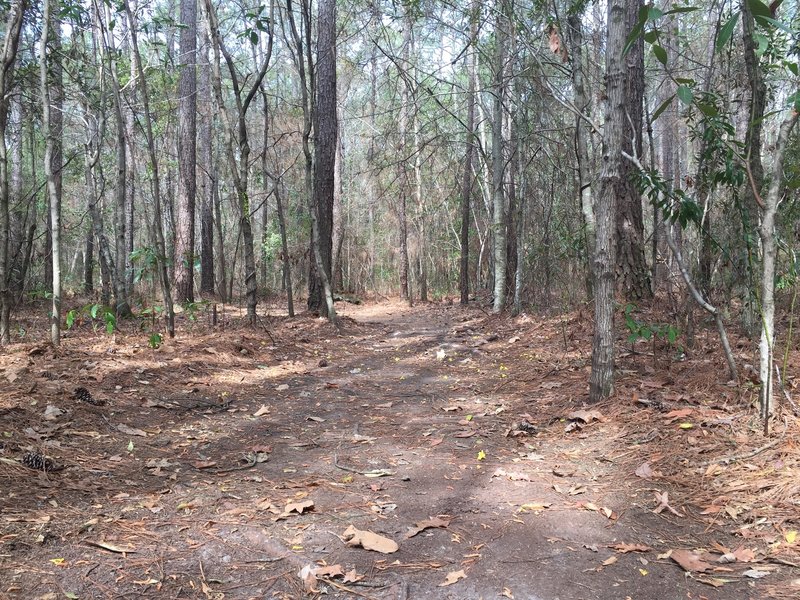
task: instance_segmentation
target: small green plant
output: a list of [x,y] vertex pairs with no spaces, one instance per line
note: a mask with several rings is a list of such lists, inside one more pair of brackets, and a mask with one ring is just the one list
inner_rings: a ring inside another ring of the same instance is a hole
[[149,346],[153,349],[158,349],[161,344],[163,339],[160,333],[155,332],[150,335],[148,340]]
[[182,306],[183,311],[187,318],[191,323],[195,323],[197,321],[198,313],[204,310],[209,304],[207,300],[199,300],[201,301],[188,302],[184,302]]
[[108,335],[113,334],[117,327],[117,322],[115,313],[110,307],[96,303],[87,305],[79,309],[73,309],[67,312],[66,317],[66,328],[71,329],[76,323],[85,319],[91,322],[93,330],[96,333],[102,325]]
[[682,348],[677,345],[679,330],[675,325],[667,323],[649,323],[637,320],[634,314],[637,308],[634,303],[628,303],[624,308],[625,324],[629,332],[628,341],[633,346],[638,340],[643,340],[652,342],[653,348],[653,359],[655,365],[656,357],[656,341],[660,339],[664,340],[669,346],[681,352]]

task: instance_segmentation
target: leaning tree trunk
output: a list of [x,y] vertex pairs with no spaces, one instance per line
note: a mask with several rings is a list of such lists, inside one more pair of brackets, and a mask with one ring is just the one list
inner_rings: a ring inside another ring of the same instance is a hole
[[615,280],[615,231],[617,198],[626,194],[626,172],[622,165],[625,124],[627,117],[626,78],[625,67],[622,54],[628,32],[625,21],[626,5],[634,0],[609,0],[607,24],[608,29],[606,55],[606,101],[602,165],[599,193],[595,209],[596,225],[596,242],[594,254],[594,292],[595,318],[590,381],[589,402],[596,402],[611,395],[613,388],[614,364],[614,302]]

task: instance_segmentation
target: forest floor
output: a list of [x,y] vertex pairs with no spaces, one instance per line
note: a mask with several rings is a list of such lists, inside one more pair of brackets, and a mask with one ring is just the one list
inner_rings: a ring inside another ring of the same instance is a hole
[[[106,598],[300,599],[314,597],[396,599],[640,600],[800,598],[800,463],[798,421],[786,410],[775,421],[769,438],[762,437],[753,384],[729,385],[712,330],[698,334],[694,348],[678,358],[674,348],[639,345],[634,355],[622,331],[615,398],[598,406],[584,407],[590,363],[591,320],[586,311],[555,317],[495,317],[475,308],[387,302],[341,307],[341,329],[313,317],[264,317],[258,330],[246,328],[228,312],[217,327],[181,321],[178,336],[154,350],[131,322],[111,336],[84,323],[67,332],[60,350],[30,337],[45,324],[23,323],[27,336],[0,353],[0,597],[48,600]],[[37,472],[19,462],[27,450],[48,455],[59,471]],[[95,406],[73,397],[79,385],[106,405]]]

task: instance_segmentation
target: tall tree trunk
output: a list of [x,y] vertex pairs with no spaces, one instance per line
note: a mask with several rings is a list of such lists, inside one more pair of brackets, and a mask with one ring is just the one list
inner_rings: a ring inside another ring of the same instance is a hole
[[214,259],[214,234],[213,193],[212,128],[211,66],[208,55],[210,43],[207,32],[204,30],[201,55],[202,59],[199,70],[199,83],[198,88],[200,120],[198,137],[200,172],[200,195],[202,204],[201,215],[201,279],[200,290],[202,294],[213,294],[215,290]]
[[616,250],[615,240],[616,207],[618,199],[627,193],[622,153],[625,141],[624,136],[628,111],[628,99],[626,95],[626,67],[622,54],[629,29],[626,23],[626,7],[635,0],[609,0],[607,22],[608,31],[606,53],[606,100],[602,166],[599,193],[595,209],[596,225],[596,245],[594,255],[594,293],[595,317],[589,397],[589,402],[596,402],[611,395],[613,388],[614,364],[614,305]]
[[279,222],[283,258],[282,262],[283,266],[283,279],[287,295],[287,307],[289,317],[294,317],[294,310],[293,289],[287,232],[281,189],[282,182],[279,178],[275,183],[276,209]]
[[12,87],[12,79],[24,13],[28,2],[24,0],[15,2],[8,10],[5,31],[0,58],[0,345],[10,344],[10,308],[12,299],[9,290],[9,268],[10,264],[9,249],[9,177],[6,138],[6,129],[8,120],[9,94]]
[[496,43],[494,62],[492,142],[492,181],[494,260],[494,292],[493,313],[499,313],[505,308],[506,292],[506,203],[504,179],[505,169],[505,158],[503,132],[504,115],[506,45],[508,21],[506,17],[506,0],[497,0],[495,7],[496,15],[495,37]]
[[336,61],[336,0],[320,0],[318,6],[318,27],[315,100],[313,114],[315,139],[314,182],[313,199],[311,208],[312,224],[312,244],[316,267],[316,275],[319,280],[317,289],[322,292],[321,313],[335,323],[336,317],[331,287],[333,207],[335,189],[334,185],[338,123],[336,100],[337,96]]
[[[590,118],[591,100],[586,88],[584,73],[582,13],[576,11],[570,13],[567,19],[568,33],[571,52],[571,72],[576,108],[581,112],[581,116],[576,117],[575,148],[578,170],[578,182],[580,197],[580,205],[584,223],[587,262],[591,270],[595,245],[595,224],[591,180],[589,150],[590,130],[585,118]],[[591,293],[591,273],[587,279]]]
[[773,156],[772,176],[766,198],[759,204],[764,206],[759,230],[762,246],[761,301],[762,326],[759,346],[760,362],[759,372],[761,381],[760,396],[760,408],[766,431],[768,427],[768,420],[772,410],[773,368],[773,352],[775,341],[774,318],[775,311],[774,292],[775,281],[776,247],[775,217],[777,212],[784,180],[783,165],[791,133],[798,119],[798,112],[792,109],[782,122]]
[[[257,275],[251,217],[251,207],[248,188],[249,184],[249,163],[250,149],[246,118],[247,112],[259,90],[270,63],[273,39],[271,26],[268,32],[268,48],[262,64],[248,92],[243,94],[234,60],[222,40],[216,13],[211,0],[205,0],[204,5],[211,38],[214,58],[212,67],[213,79],[213,86],[226,136],[226,146],[230,168],[237,197],[240,231],[243,247],[248,320],[252,326],[256,324],[256,309],[258,301],[257,288]],[[235,128],[225,107],[221,81],[220,53],[224,58],[231,79],[236,107],[236,124]],[[269,23],[274,23],[274,4],[271,3]]]
[[175,253],[176,257],[175,276],[176,299],[180,302],[194,302],[194,268],[196,181],[196,131],[197,87],[196,64],[197,28],[197,0],[181,0],[180,15],[181,26],[180,35],[178,100],[178,188]]
[[476,65],[475,46],[477,39],[480,4],[479,0],[473,0],[471,9],[470,22],[470,47],[467,51],[465,58],[465,66],[468,79],[468,84],[466,100],[467,105],[466,140],[461,191],[460,261],[460,275],[459,280],[460,304],[465,307],[469,301],[469,253],[470,208],[474,176],[473,172],[474,164],[476,127],[475,122],[475,91]]
[[[99,7],[95,7],[93,14],[100,36],[101,53],[108,75],[106,81],[110,83],[112,104],[114,112],[116,138],[116,178],[114,196],[114,235],[115,254],[113,259],[97,207],[92,212],[92,203],[98,202],[94,172],[97,167],[105,122],[104,111],[101,117],[102,126],[93,134],[100,137],[95,140],[90,138],[87,142],[87,185],[93,186],[89,202],[94,231],[99,245],[101,273],[103,285],[103,302],[108,303],[109,287],[113,287],[117,316],[124,319],[133,315],[128,302],[128,291],[125,279],[128,252],[126,246],[126,215],[128,163],[125,119],[117,66],[113,34],[109,32],[106,23],[110,18],[109,13],[101,14]],[[94,156],[88,156],[93,144],[95,148]],[[84,111],[88,113],[88,106],[84,105]]]
[[[648,267],[645,256],[645,249],[642,200],[633,178],[634,166],[626,161],[621,165],[624,194],[618,197],[616,216],[617,249],[616,258],[617,271],[616,284],[621,294],[630,301],[651,297]],[[641,159],[642,151],[644,76],[644,39],[639,35],[623,58],[625,67],[624,80],[626,100],[626,115],[623,122],[622,150]],[[625,28],[630,32],[638,22],[643,0],[626,0],[625,5]]]
[[170,337],[175,336],[174,311],[171,290],[171,285],[166,260],[166,248],[164,235],[161,202],[161,190],[159,174],[159,164],[157,156],[150,109],[147,84],[138,45],[137,30],[136,22],[130,5],[126,3],[125,9],[131,36],[131,45],[137,77],[136,79],[141,97],[146,138],[152,172],[151,179],[152,191],[154,202],[153,228],[155,235],[155,241],[159,275],[165,308],[167,332]]
[[[61,320],[61,201],[60,178],[57,174],[61,168],[61,155],[60,144],[56,138],[60,139],[63,120],[60,115],[62,82],[61,81],[61,70],[56,61],[51,61],[48,55],[55,54],[60,46],[60,25],[57,18],[51,17],[51,0],[44,0],[43,6],[42,31],[39,48],[40,64],[40,92],[42,100],[42,128],[45,139],[44,168],[48,201],[52,260],[52,300],[50,316],[50,326],[51,342],[54,346],[60,346]],[[59,9],[58,1],[54,0],[56,14]],[[48,41],[52,30],[53,36],[52,42]],[[54,93],[51,98],[51,88]],[[54,112],[51,100],[55,108]]]

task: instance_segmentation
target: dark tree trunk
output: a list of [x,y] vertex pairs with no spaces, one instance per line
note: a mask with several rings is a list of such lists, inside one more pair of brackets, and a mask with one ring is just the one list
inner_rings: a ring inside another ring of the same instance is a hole
[[213,192],[212,173],[214,173],[212,161],[212,101],[210,64],[208,54],[210,43],[208,34],[204,32],[202,45],[198,89],[200,119],[198,137],[200,173],[199,180],[200,196],[202,204],[201,213],[201,279],[200,290],[202,294],[213,294],[215,289],[214,262],[214,237]]
[[[632,176],[635,170],[634,164],[626,160],[622,165],[621,183],[625,192],[617,198],[616,225],[617,244],[616,265],[616,284],[619,291],[627,300],[638,300],[650,297],[652,292],[649,279],[649,268],[646,262],[642,202],[641,196],[637,190]],[[644,40],[640,35],[623,58],[626,113],[623,121],[622,148],[628,154],[642,159],[643,107],[644,85]],[[625,26],[627,31],[631,31],[638,21],[642,0],[626,0],[625,5]]]
[[180,17],[181,21],[179,63],[180,76],[178,86],[178,186],[177,213],[175,237],[175,289],[176,299],[180,302],[194,302],[194,261],[196,186],[196,127],[197,89],[196,62],[197,30],[197,0],[181,0]]
[[[467,101],[466,144],[461,191],[460,268],[459,286],[460,292],[460,304],[465,307],[469,301],[469,233],[472,189],[474,177],[473,170],[476,128],[475,123],[475,89],[476,65],[475,48],[469,48],[465,59],[465,63],[468,80]],[[470,43],[473,47],[477,39],[477,34],[480,6],[479,0],[473,0],[470,22]]]
[[318,34],[313,119],[315,139],[314,182],[312,207],[312,241],[315,269],[314,283],[309,296],[309,310],[313,303],[321,314],[332,320],[336,318],[331,290],[333,209],[335,189],[335,169],[338,122],[336,101],[337,97],[336,64],[336,0],[320,0],[318,7]]

